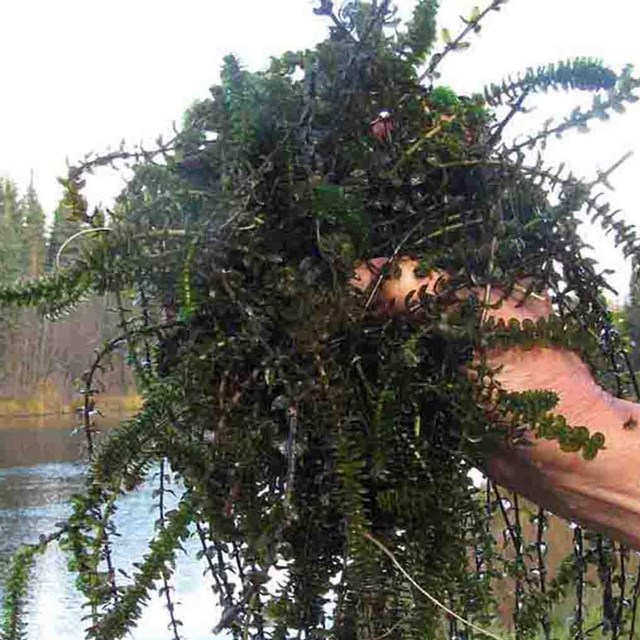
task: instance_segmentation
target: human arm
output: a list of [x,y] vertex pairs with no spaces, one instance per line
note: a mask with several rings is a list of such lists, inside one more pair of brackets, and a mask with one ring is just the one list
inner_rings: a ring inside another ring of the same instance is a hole
[[[528,431],[525,444],[499,444],[488,457],[484,471],[495,481],[565,518],[593,528],[640,550],[640,428],[633,428],[634,424],[640,425],[640,405],[611,396],[596,383],[588,367],[577,354],[563,347],[495,348],[484,355],[492,368],[502,366],[496,378],[506,391],[547,390],[555,392],[559,399],[553,413],[562,414],[570,425],[584,425],[592,432],[600,431],[606,437],[605,446],[592,461],[586,461],[580,453],[563,452],[556,442],[536,438]],[[426,278],[415,275],[416,261],[407,257],[395,260],[396,277],[387,277],[379,281],[381,267],[387,262],[387,258],[377,258],[359,265],[352,284],[370,294],[375,291],[371,308],[384,313],[405,313],[408,294],[425,286],[426,293],[434,293],[438,282],[447,277],[443,272],[431,272]],[[552,314],[549,299],[539,296],[529,298],[521,305],[517,294],[487,313],[497,319],[537,319]]]

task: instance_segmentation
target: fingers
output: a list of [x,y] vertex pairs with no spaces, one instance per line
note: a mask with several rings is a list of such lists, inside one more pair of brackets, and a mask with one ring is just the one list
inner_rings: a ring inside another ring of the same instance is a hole
[[372,292],[377,288],[374,303],[375,309],[381,312],[392,314],[408,311],[407,301],[411,307],[419,298],[419,293],[424,287],[428,294],[435,295],[439,284],[446,275],[442,272],[433,269],[427,276],[419,277],[415,272],[419,265],[417,260],[407,257],[396,258],[390,262],[390,272],[383,275],[383,267],[391,261],[386,257],[377,257],[361,263],[355,268],[354,277],[351,281],[351,285],[363,291]]
[[[534,322],[540,318],[548,319],[552,312],[551,300],[548,294],[542,295],[532,293],[526,295],[528,282],[520,280],[515,286],[513,292],[505,299],[503,290],[494,287],[490,292],[489,301],[489,307],[486,317],[507,322],[513,317],[521,322],[528,319]],[[476,295],[483,299],[483,290],[475,290]]]
[[380,273],[382,266],[388,261],[387,258],[374,258],[358,264],[355,269],[353,278],[350,281],[351,286],[360,290],[365,291],[374,285],[375,279]]
[[[401,257],[393,260],[388,273],[380,280],[384,267],[390,260],[385,257],[378,257],[363,262],[356,266],[351,285],[362,291],[375,292],[374,307],[379,312],[393,314],[405,312],[415,303],[419,300],[420,291],[424,289],[428,294],[435,295],[448,277],[446,273],[433,269],[425,276],[416,276],[416,270],[419,266],[419,261],[408,257]],[[527,319],[534,321],[542,317],[547,318],[552,314],[551,300],[548,295],[531,294],[525,295],[531,279],[523,279],[517,283],[511,295],[505,298],[503,290],[496,287],[485,289],[479,288],[456,292],[458,301],[472,293],[488,305],[485,319],[490,318],[508,320],[514,317],[520,321]]]

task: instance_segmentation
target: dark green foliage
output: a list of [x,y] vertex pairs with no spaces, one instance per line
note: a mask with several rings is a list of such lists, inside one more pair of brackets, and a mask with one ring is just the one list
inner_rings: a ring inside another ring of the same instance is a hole
[[573,89],[589,91],[612,90],[618,81],[616,74],[599,60],[581,57],[528,70],[522,75],[520,75],[514,80],[510,78],[500,85],[493,84],[483,90],[486,102],[493,106],[518,98],[524,92],[545,92],[552,88],[556,90],[569,90]]
[[51,230],[47,245],[45,260],[46,271],[53,271],[59,266],[67,266],[74,263],[78,257],[79,251],[79,243],[70,242],[65,249],[64,254],[58,255],[63,243],[83,228],[79,221],[71,219],[70,210],[61,203],[54,212]]
[[410,51],[410,60],[415,63],[422,63],[431,50],[436,34],[436,15],[438,7],[438,0],[421,0],[416,3],[413,14],[413,18],[406,32],[405,38],[400,40]]
[[26,638],[25,622],[23,618],[23,607],[27,592],[29,576],[34,560],[34,547],[23,547],[14,555],[8,578],[5,584],[5,593],[3,606],[2,635],[3,640],[18,640]]
[[[95,231],[77,245],[69,265],[47,278],[0,290],[3,304],[45,304],[55,314],[94,290],[118,295],[122,337],[145,399],[143,410],[94,451],[89,418],[84,418],[92,457],[85,495],[77,497],[62,540],[90,609],[89,638],[120,638],[133,626],[157,579],[172,604],[167,586],[180,542],[194,530],[202,542],[202,559],[223,611],[218,627],[238,638],[442,638],[442,616],[432,601],[423,598],[364,534],[381,541],[424,589],[477,623],[487,624],[493,609],[493,580],[504,568],[517,585],[516,621],[521,635],[548,628],[547,608],[560,599],[568,582],[564,573],[546,590],[528,574],[532,555],[510,527],[517,558],[504,560],[495,550],[488,524],[500,501],[482,501],[466,475],[471,464],[481,464],[494,438],[504,436],[504,423],[528,421],[541,437],[557,439],[560,447],[591,457],[602,447],[601,437],[550,413],[555,399],[541,394],[498,394],[494,421],[481,408],[498,384],[481,359],[473,365],[482,373],[474,383],[460,371],[475,350],[498,345],[562,344],[579,351],[595,366],[622,357],[602,295],[607,279],[582,255],[577,216],[585,203],[630,255],[638,254],[634,235],[592,195],[593,185],[538,164],[528,166],[521,151],[499,139],[504,124],[489,107],[548,87],[595,92],[594,109],[526,141],[532,146],[634,99],[638,83],[626,70],[620,75],[590,60],[539,69],[482,96],[458,96],[451,88],[422,86],[416,68],[433,45],[436,2],[419,2],[406,31],[393,32],[394,13],[388,2],[351,2],[336,15],[330,1],[315,10],[333,21],[330,37],[313,51],[287,52],[264,72],[248,73],[234,56],[225,58],[220,85],[186,112],[183,130],[155,153],[143,154],[111,217],[111,230],[101,231],[100,216],[87,214],[80,170],[71,171],[66,204],[77,223]],[[131,579],[119,580],[111,563],[112,516],[121,493],[132,489],[165,460],[186,488],[178,509],[166,517],[160,500],[157,536]],[[357,259],[401,255],[417,257],[420,271],[445,269],[454,277],[439,297],[420,292],[414,313],[388,320],[372,313],[367,298],[349,285]],[[460,288],[513,290],[517,280],[531,282],[527,295],[551,290],[561,317],[548,323],[482,323],[484,303],[474,297],[453,308],[447,298]],[[384,109],[391,112],[394,131],[382,140],[369,126]],[[85,377],[86,409],[94,400],[99,358]],[[480,18],[504,4],[497,0],[465,22],[465,33],[478,30]],[[267,590],[268,575],[281,570],[278,590]],[[121,301],[133,291],[140,311],[132,312]],[[622,394],[630,381],[617,372],[613,382]],[[459,37],[444,52],[463,47]],[[429,61],[432,71],[445,54]]]
[[49,315],[54,318],[68,310],[80,302],[83,298],[94,286],[90,272],[84,269],[84,265],[77,265],[65,272],[60,272],[34,280],[28,281],[19,288],[8,287],[0,287],[0,302],[5,305],[24,307],[29,306],[42,305]]
[[[595,91],[591,108],[585,111],[578,106],[560,122],[555,125],[553,119],[547,121],[539,133],[526,139],[513,147],[512,151],[516,152],[525,147],[534,148],[539,142],[544,150],[546,140],[552,135],[560,139],[565,131],[576,130],[585,133],[589,131],[588,125],[593,119],[608,120],[611,112],[624,113],[627,104],[635,103],[639,98],[634,91],[637,86],[637,80],[632,75],[632,66],[627,66],[614,78],[611,71],[598,63],[591,62],[585,63],[585,69],[581,68],[580,58],[576,65],[581,78],[586,70],[590,71],[580,81],[576,82],[576,89]],[[513,109],[518,110],[520,100],[524,99],[530,91],[535,91],[542,87],[545,91],[549,87],[561,88],[573,63],[567,63],[563,68],[563,73],[558,77],[555,69],[548,69],[549,76],[542,68],[529,79],[533,83],[524,89],[518,82],[512,84],[506,83],[499,87],[493,85],[490,90],[485,90],[486,98],[492,103],[491,93],[493,90],[495,100],[500,100],[500,96],[507,96],[512,100]],[[602,175],[603,182],[606,186],[606,175]],[[621,221],[616,219],[616,225],[625,224]],[[602,92],[606,87],[606,95]],[[608,213],[608,206],[604,213]],[[625,256],[627,251],[625,246]]]
[[21,207],[23,211],[23,220],[24,254],[26,259],[23,272],[32,277],[38,276],[42,274],[44,266],[45,243],[44,238],[45,217],[44,212],[38,200],[37,194],[32,180],[21,202]]
[[0,232],[2,236],[2,243],[0,243],[0,283],[6,283],[13,282],[24,273],[23,228],[24,219],[23,215],[24,211],[21,206],[17,187],[12,181],[4,179],[0,181]]
[[154,582],[164,576],[166,565],[174,565],[176,552],[179,548],[181,543],[189,534],[189,527],[194,517],[193,508],[188,500],[183,500],[178,509],[167,515],[168,523],[150,544],[148,553],[137,567],[133,579],[133,583],[124,588],[119,598],[118,606],[100,621],[99,628],[89,630],[94,638],[108,638],[121,637],[131,630],[142,613],[144,604],[148,601],[148,594],[154,587]]
[[5,640],[21,640],[27,637],[24,616],[24,610],[28,592],[28,584],[31,571],[38,554],[43,553],[51,543],[59,539],[65,528],[63,525],[60,530],[47,536],[41,535],[38,544],[25,545],[17,551],[12,559],[7,578],[4,582],[4,597],[2,609],[2,618],[0,622],[0,639]]
[[536,437],[551,440],[557,440],[562,450],[574,452],[581,451],[584,458],[588,460],[593,459],[605,441],[603,434],[597,432],[591,435],[586,427],[569,425],[563,416],[557,416],[550,412],[557,402],[557,396],[551,392],[545,391],[532,391],[517,393],[502,393],[499,401],[502,410],[514,428],[526,423],[534,432]]

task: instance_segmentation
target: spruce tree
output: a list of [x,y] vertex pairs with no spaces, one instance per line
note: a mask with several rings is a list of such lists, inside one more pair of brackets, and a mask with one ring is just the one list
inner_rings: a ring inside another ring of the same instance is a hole
[[[2,178],[0,182],[0,285],[13,283],[20,277],[24,275],[24,241],[22,225],[22,211],[19,204],[19,195],[17,185],[8,178]],[[8,348],[13,342],[19,327],[19,320],[22,314],[14,309],[4,309],[0,316],[0,383],[5,382],[7,376],[11,379],[11,368],[7,363]]]
[[35,277],[43,274],[44,264],[45,242],[45,215],[34,186],[32,175],[25,194],[20,202],[21,218],[23,222],[23,228],[22,232],[25,262],[23,266],[22,273],[30,277]]
[[58,253],[64,242],[69,239],[75,234],[82,229],[81,223],[71,217],[69,209],[64,202],[60,202],[54,211],[51,228],[46,246],[44,261],[44,265],[47,271],[51,271],[55,269],[57,265],[57,260],[63,265],[72,264],[75,258],[77,258],[79,250],[77,244],[71,244],[62,256],[58,257]]
[[0,282],[7,283],[13,282],[24,274],[24,261],[23,212],[20,206],[18,188],[14,182],[5,178],[2,182],[2,201],[0,211]]

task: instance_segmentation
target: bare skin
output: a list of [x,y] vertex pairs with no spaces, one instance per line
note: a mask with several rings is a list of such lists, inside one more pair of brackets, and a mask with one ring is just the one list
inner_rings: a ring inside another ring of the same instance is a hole
[[[591,461],[585,461],[579,453],[562,452],[555,441],[536,440],[532,435],[525,446],[505,445],[493,454],[486,466],[486,472],[495,481],[563,517],[594,529],[640,550],[640,405],[613,397],[596,384],[588,367],[575,353],[560,347],[525,348],[494,349],[485,355],[492,367],[503,366],[497,378],[506,391],[519,391],[541,389],[554,391],[560,398],[554,412],[565,416],[570,425],[585,425],[593,433],[599,430],[606,436],[605,448]],[[373,301],[373,307],[379,312],[394,314],[406,311],[405,299],[409,293],[425,286],[428,293],[434,293],[438,281],[445,274],[433,272],[423,279],[415,276],[417,261],[402,257],[393,262],[400,270],[400,277],[385,279],[379,287]],[[515,296],[504,301],[499,309],[490,311],[488,315],[498,319],[536,319],[549,316],[553,311],[548,299],[530,298],[520,307]],[[370,294],[378,279],[379,269],[388,259],[376,258],[358,266],[352,284]]]

